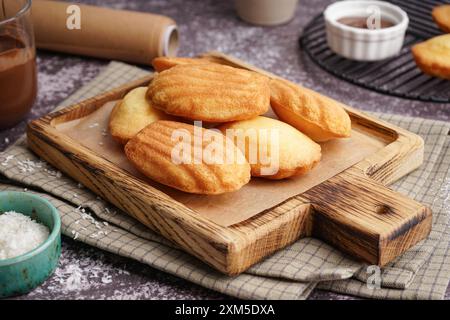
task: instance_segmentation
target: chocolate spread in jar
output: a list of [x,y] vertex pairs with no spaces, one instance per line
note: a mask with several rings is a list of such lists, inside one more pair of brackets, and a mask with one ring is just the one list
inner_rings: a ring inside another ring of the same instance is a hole
[[[345,17],[337,20],[338,22],[346,25],[352,27],[364,29],[377,29],[379,28],[369,28],[368,24],[367,17]],[[396,24],[387,19],[381,18],[380,21],[379,29],[389,28],[395,25]]]
[[9,35],[0,35],[0,129],[11,127],[21,120],[30,110],[36,97],[37,91],[37,80],[35,56],[34,50],[26,47],[22,41]]

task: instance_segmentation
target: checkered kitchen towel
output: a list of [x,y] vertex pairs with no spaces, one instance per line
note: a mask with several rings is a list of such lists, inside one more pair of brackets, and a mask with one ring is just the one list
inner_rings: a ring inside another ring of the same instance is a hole
[[[252,267],[247,272],[236,277],[227,277],[217,272],[193,257],[175,248],[167,241],[125,214],[114,208],[77,183],[40,160],[27,149],[24,139],[0,155],[0,179],[4,180],[0,190],[21,190],[25,187],[47,198],[58,208],[62,218],[63,234],[102,249],[140,261],[153,267],[191,281],[205,287],[239,298],[268,299],[305,299],[315,287],[365,297],[401,299],[443,299],[450,276],[450,254],[449,250],[450,234],[448,228],[450,209],[449,193],[450,183],[449,169],[450,165],[450,125],[442,122],[389,115],[378,115],[383,119],[403,127],[422,136],[425,140],[425,162],[422,167],[393,185],[394,189],[430,206],[434,214],[431,235],[381,271],[381,282],[373,281],[374,270],[363,264],[352,259],[317,239],[304,238]],[[87,98],[147,74],[147,72],[121,63],[112,62],[93,82],[78,91],[62,104],[67,105]]]

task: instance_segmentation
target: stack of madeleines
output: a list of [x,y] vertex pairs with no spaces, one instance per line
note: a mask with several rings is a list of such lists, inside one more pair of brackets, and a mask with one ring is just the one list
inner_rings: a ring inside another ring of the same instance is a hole
[[[304,174],[309,171],[321,160],[321,146],[317,143],[332,139],[349,137],[351,132],[351,121],[342,104],[285,80],[271,79],[258,73],[225,65],[217,58],[175,58],[159,57],[152,62],[157,73],[147,88],[141,87],[130,91],[114,108],[110,116],[109,129],[114,139],[125,146],[125,154],[137,169],[148,177],[160,183],[188,193],[205,194],[219,194],[236,191],[249,182],[252,176],[270,179],[283,179]],[[271,105],[280,120],[263,117]],[[194,125],[193,121],[203,121],[210,129]]]

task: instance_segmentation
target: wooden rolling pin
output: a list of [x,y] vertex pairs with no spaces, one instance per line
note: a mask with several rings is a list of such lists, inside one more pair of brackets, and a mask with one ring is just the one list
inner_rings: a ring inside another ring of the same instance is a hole
[[[154,57],[161,56],[175,56],[178,46],[178,35],[176,23],[170,17],[148,13],[111,9],[93,6],[56,1],[34,0],[32,6],[32,14],[37,46],[38,48],[102,58],[119,60],[141,64],[149,64]],[[79,11],[79,28],[77,28],[76,19]]]

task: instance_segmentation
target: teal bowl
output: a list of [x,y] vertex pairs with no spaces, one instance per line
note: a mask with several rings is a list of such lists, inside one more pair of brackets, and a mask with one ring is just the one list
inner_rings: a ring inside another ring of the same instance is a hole
[[8,259],[0,259],[0,298],[4,298],[24,294],[32,290],[44,282],[56,269],[61,253],[61,221],[57,209],[48,201],[34,194],[22,192],[0,192],[0,213],[11,211],[15,211],[29,216],[36,221],[45,225],[49,228],[50,234],[47,240],[35,249],[22,255]]

